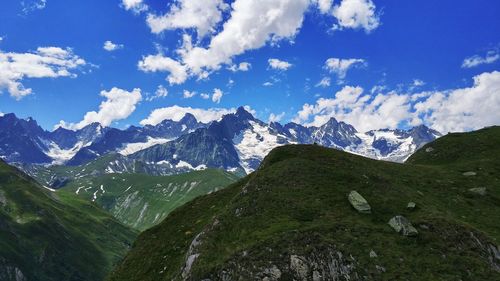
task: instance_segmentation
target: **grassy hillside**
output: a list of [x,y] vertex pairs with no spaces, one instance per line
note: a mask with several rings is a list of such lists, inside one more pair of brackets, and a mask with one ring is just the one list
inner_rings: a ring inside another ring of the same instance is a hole
[[[257,171],[225,189],[196,199],[172,212],[161,224],[142,233],[125,259],[109,277],[109,281],[148,280],[285,280],[500,280],[500,225],[500,160],[498,152],[500,141],[500,128],[496,127],[468,134],[446,136],[428,145],[403,164],[377,161],[338,151],[317,146],[294,145],[277,148],[270,153]],[[406,217],[419,232],[415,237],[404,236],[394,231],[387,223],[397,214]],[[360,214],[350,204],[346,196],[353,190],[358,191],[371,205],[371,214]],[[409,202],[417,203],[414,209],[406,208]]]
[[239,179],[231,173],[221,170],[207,169],[209,170],[197,171],[183,174],[168,176],[151,176],[144,174],[111,174],[95,177],[85,177],[76,179],[57,192],[59,194],[76,195],[88,201],[94,201],[112,214],[123,223],[138,230],[144,230],[162,221],[171,211],[198,196],[207,194],[221,189]]
[[33,180],[18,170],[0,161],[0,280],[41,280],[86,280],[91,281],[102,280],[106,274],[125,254],[137,233],[123,225],[107,213],[84,200],[49,191],[40,186]]

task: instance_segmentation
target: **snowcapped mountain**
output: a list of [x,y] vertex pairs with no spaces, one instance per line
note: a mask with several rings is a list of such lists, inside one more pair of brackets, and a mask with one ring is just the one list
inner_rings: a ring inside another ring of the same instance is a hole
[[196,129],[207,125],[197,121],[193,115],[188,114],[179,121],[166,120],[155,126],[133,127],[123,130],[107,127],[103,127],[98,123],[92,123],[79,130],[73,131],[61,127],[51,132],[44,131],[33,118],[21,119],[11,113],[0,117],[0,157],[8,162],[28,164],[62,164],[73,166],[83,164],[109,153],[117,152],[123,155],[128,155],[146,148],[173,140],[184,134],[188,134]]
[[420,126],[407,130],[391,130],[385,129],[370,131],[365,133],[359,132],[352,126],[332,118],[321,127],[307,127],[294,123],[282,125],[276,122],[266,123],[257,119],[241,106],[237,111],[209,124],[199,123],[193,115],[187,114],[179,121],[166,120],[154,126],[134,127],[122,130],[102,126],[96,122],[76,131],[60,128],[52,132],[46,132],[32,119],[19,119],[12,114],[8,114],[0,118],[0,154],[6,161],[27,164],[62,164],[82,167],[88,163],[98,161],[102,170],[111,173],[143,172],[155,174],[168,174],[182,171],[209,168],[221,168],[226,170],[251,172],[257,168],[264,157],[275,147],[290,144],[316,144],[346,151],[376,159],[391,161],[402,162],[423,145],[439,137],[440,133],[425,126]]
[[440,133],[424,126],[419,126],[407,131],[399,130],[378,130],[365,133],[360,133],[352,126],[343,122],[339,122],[333,118],[320,127],[306,127],[293,123],[289,123],[283,126],[277,122],[268,124],[256,119],[241,106],[236,113],[225,115],[222,119],[196,131],[164,144],[154,146],[130,155],[129,157],[149,163],[167,163],[173,167],[181,163],[186,163],[193,167],[199,167],[203,166],[231,170],[243,169],[248,173],[256,169],[264,157],[275,147],[287,144],[317,144],[346,151],[376,159],[391,161],[402,162],[420,147],[440,136]]

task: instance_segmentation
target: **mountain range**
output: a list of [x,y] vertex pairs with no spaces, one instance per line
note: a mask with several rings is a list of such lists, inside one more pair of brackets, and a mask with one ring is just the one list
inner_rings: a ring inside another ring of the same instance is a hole
[[235,113],[225,115],[219,120],[206,124],[199,122],[193,115],[188,113],[179,121],[165,120],[158,124],[141,127],[132,126],[124,130],[110,127],[104,127],[98,123],[93,123],[78,130],[71,130],[60,127],[50,132],[42,129],[33,118],[21,119],[11,113],[0,117],[0,157],[6,161],[24,169],[30,174],[34,165],[52,166],[50,165],[81,166],[103,159],[111,159],[103,171],[114,172],[144,172],[156,175],[164,175],[193,170],[209,168],[219,168],[231,171],[252,172],[257,168],[262,160],[273,148],[288,144],[315,144],[338,149],[376,159],[398,162],[402,162],[423,145],[441,136],[439,132],[422,125],[408,130],[394,130],[384,129],[365,132],[358,132],[353,126],[332,118],[321,127],[308,127],[293,123],[283,125],[276,122],[266,123],[257,119],[241,106]]

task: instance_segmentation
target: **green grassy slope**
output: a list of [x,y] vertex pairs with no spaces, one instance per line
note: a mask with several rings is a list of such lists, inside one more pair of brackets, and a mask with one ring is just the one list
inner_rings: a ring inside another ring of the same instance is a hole
[[183,174],[168,176],[151,176],[144,174],[111,174],[95,177],[85,177],[76,179],[56,193],[64,193],[68,196],[76,194],[85,200],[94,201],[112,214],[123,223],[138,230],[144,230],[162,221],[171,211],[198,196],[207,194],[221,189],[239,179],[231,173],[221,170],[207,169],[209,170],[197,171]]
[[137,234],[120,223],[110,215],[97,207],[85,201],[72,196],[67,196],[49,191],[40,186],[33,180],[16,169],[0,161],[0,280],[41,280],[86,280],[91,281],[102,280],[107,273],[125,254]]
[[[496,127],[468,134],[446,136],[420,150],[405,164],[400,164],[377,161],[322,147],[301,145],[280,147],[270,153],[257,171],[225,189],[196,199],[172,212],[161,224],[142,233],[125,259],[109,277],[109,281],[144,280],[249,280],[266,278],[270,280],[374,280],[500,280],[500,255],[498,246],[500,237],[500,161],[497,147],[500,142],[500,128]],[[402,215],[409,219],[420,233],[415,237],[406,237],[395,232],[387,223],[394,215]],[[355,189],[367,199],[372,208],[372,214],[360,214],[353,209],[347,199],[347,194]],[[486,187],[486,195],[475,194],[468,189]],[[413,211],[406,208],[409,201],[415,202],[417,206]],[[464,176],[467,171],[476,171],[476,176]],[[429,147],[433,147],[433,153],[425,151]],[[475,149],[470,154],[463,149]]]

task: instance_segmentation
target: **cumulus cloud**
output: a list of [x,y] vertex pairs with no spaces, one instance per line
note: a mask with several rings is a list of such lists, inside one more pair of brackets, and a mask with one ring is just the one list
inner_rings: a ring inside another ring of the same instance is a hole
[[476,67],[480,65],[487,64],[491,64],[499,60],[500,60],[500,54],[498,50],[491,50],[487,52],[485,56],[476,55],[469,57],[465,59],[464,60],[462,64],[462,68],[471,68]]
[[184,90],[183,93],[183,97],[184,99],[188,99],[193,97],[197,94],[195,93],[197,92],[193,91]]
[[[207,76],[210,72],[220,69],[222,65],[231,65],[233,57],[264,46],[268,43],[276,42],[286,39],[290,40],[294,38],[302,25],[304,14],[311,0],[277,0],[273,1],[253,0],[237,0],[232,3],[230,17],[223,25],[222,30],[210,38],[206,47],[192,44],[190,36],[183,36],[183,46],[175,52],[178,56],[177,60],[162,55],[162,54],[146,56],[139,64],[142,71],[162,71],[169,72],[169,82],[179,84],[184,82],[188,76]],[[195,1],[201,3],[206,1]]]
[[197,0],[176,0],[175,3],[170,6],[170,11],[163,15],[159,15],[149,14],[147,18],[147,22],[153,33],[160,33],[166,30],[183,29],[195,29],[200,37],[203,37],[208,34],[215,32],[215,27],[222,19],[222,14],[229,6],[222,0],[205,0],[201,1]]
[[126,10],[131,11],[137,14],[148,10],[148,6],[142,1],[144,0],[122,0],[122,4],[121,2],[122,7]]
[[321,87],[325,88],[330,86],[331,82],[331,79],[329,77],[325,77],[314,86],[316,87]]
[[283,118],[285,116],[285,112],[281,112],[283,113],[277,114],[271,113],[268,119],[268,121],[269,123],[274,122],[280,122]]
[[133,89],[131,92],[115,87],[108,91],[101,91],[100,95],[107,99],[101,103],[98,111],[91,111],[86,113],[82,121],[76,123],[68,123],[62,120],[56,127],[62,127],[70,129],[80,129],[90,124],[97,122],[104,126],[108,126],[116,121],[128,118],[135,110],[137,104],[142,100],[141,89],[137,88]]
[[163,85],[159,85],[156,90],[154,94],[155,95],[148,96],[146,99],[146,101],[152,101],[156,99],[163,98],[167,97],[168,95],[168,91]]
[[72,71],[87,64],[85,60],[74,54],[71,48],[64,49],[57,47],[40,47],[34,52],[26,53],[0,52],[0,91],[4,89],[8,91],[11,96],[17,99],[21,99],[25,96],[32,94],[32,89],[23,87],[22,80],[26,78],[46,78],[69,77],[77,77]]
[[317,4],[318,8],[319,9],[321,13],[325,14],[329,13],[331,9],[333,4],[333,0],[315,0],[312,2],[315,2]]
[[210,97],[210,95],[206,93],[201,93],[200,95],[202,99],[209,99]]
[[103,45],[103,49],[107,51],[113,51],[124,48],[124,45],[122,44],[116,44],[108,40],[109,41],[105,41]]
[[274,58],[272,58],[268,60],[268,62],[269,66],[273,69],[286,71],[287,70],[291,67],[292,67],[292,64],[286,61],[284,61]]
[[229,67],[228,68],[230,71],[235,72],[241,71],[245,72],[250,70],[251,66],[251,64],[247,62],[242,62],[238,64],[233,64]]
[[268,87],[273,86],[273,83],[268,81],[268,82],[263,83],[263,86]]
[[184,117],[187,112],[195,116],[198,121],[205,123],[209,123],[216,120],[220,119],[224,115],[236,112],[235,108],[228,109],[224,108],[212,108],[206,109],[187,107],[183,107],[175,105],[174,106],[156,109],[150,113],[148,117],[140,122],[141,125],[156,125],[160,123],[164,120],[168,120],[179,121]]
[[361,131],[383,128],[396,128],[402,124],[418,125],[426,124],[443,133],[473,130],[488,126],[500,124],[500,72],[495,71],[490,73],[487,72],[474,77],[474,83],[472,87],[441,91],[414,93],[405,93],[401,94],[394,91],[384,93],[377,91],[378,94],[365,94],[361,87],[346,86],[335,94],[333,98],[319,98],[315,104],[304,104],[302,108],[297,114],[293,121],[310,126],[319,126],[325,123],[332,117],[351,124]]
[[364,65],[365,63],[366,62],[362,59],[353,59],[355,58],[347,59],[334,58],[330,58],[326,60],[324,68],[328,70],[331,73],[336,73],[339,79],[344,79],[346,76],[349,69],[358,65]]
[[212,96],[212,101],[218,104],[221,101],[223,94],[222,90],[221,90],[217,88],[215,88]]
[[338,20],[338,24],[334,28],[338,29],[349,28],[356,29],[363,28],[366,32],[370,32],[375,29],[380,25],[380,21],[379,17],[376,13],[376,7],[374,3],[370,0],[342,0],[339,5],[335,5],[333,8],[333,16]]
[[145,72],[170,72],[166,79],[171,85],[184,83],[187,79],[188,75],[186,66],[168,57],[166,57],[161,54],[155,55],[149,55],[143,58],[138,64],[139,69]]
[[420,115],[423,120],[437,130],[444,133],[449,132],[473,130],[479,129],[486,126],[496,125],[500,124],[500,72],[495,71],[483,73],[474,77],[474,83],[472,87],[431,93],[428,98],[415,104],[416,112]]
[[412,115],[409,112],[409,97],[405,95],[399,95],[393,92],[386,94],[381,94],[374,96],[368,94],[364,94],[364,90],[360,87],[345,86],[344,88],[337,92],[333,98],[319,98],[314,105],[305,104],[293,121],[303,123],[309,126],[320,126],[327,122],[330,118],[334,117],[339,120],[352,124],[356,128],[361,131],[366,131],[381,128],[397,128],[401,121],[407,119]]

